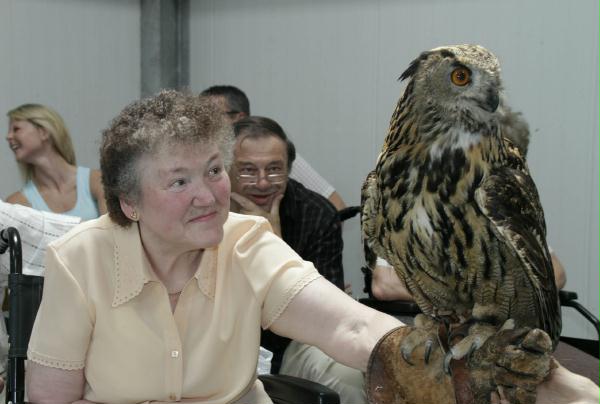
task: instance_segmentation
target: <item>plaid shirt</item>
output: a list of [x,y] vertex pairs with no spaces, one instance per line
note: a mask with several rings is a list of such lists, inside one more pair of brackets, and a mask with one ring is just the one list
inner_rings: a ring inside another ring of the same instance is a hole
[[342,261],[343,239],[342,241],[341,223],[336,209],[326,198],[308,189],[293,179],[289,179],[283,200],[280,206],[280,221],[283,240],[289,245],[306,261],[311,261],[319,272],[328,280],[344,291],[344,278]]
[[[308,189],[293,179],[289,179],[283,199],[280,206],[280,221],[283,240],[293,248],[304,260],[312,262],[317,270],[328,280],[343,290],[344,286],[344,278],[342,262],[342,254],[343,244],[340,220],[336,209],[326,198]],[[278,373],[284,351],[291,339],[278,336],[267,330],[263,330],[261,336],[261,345],[273,352],[272,367],[272,373]]]

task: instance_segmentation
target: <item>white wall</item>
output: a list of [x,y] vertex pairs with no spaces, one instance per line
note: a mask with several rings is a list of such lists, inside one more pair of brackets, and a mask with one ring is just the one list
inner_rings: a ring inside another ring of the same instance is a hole
[[[568,272],[568,289],[577,291],[583,303],[598,315],[598,2],[594,0],[571,2],[560,0],[454,0],[355,1],[351,0],[196,0],[191,2],[191,88],[197,92],[213,84],[234,84],[245,90],[251,99],[253,114],[270,116],[281,124],[310,163],[331,181],[348,204],[358,204],[361,181],[373,166],[385,135],[389,119],[403,85],[395,80],[421,51],[445,44],[478,43],[493,51],[500,59],[508,98],[515,109],[523,111],[531,126],[532,136],[529,161],[545,207],[550,243],[558,253]],[[362,283],[358,219],[345,224],[344,262],[347,276],[357,293]],[[568,312],[563,334],[595,336],[591,328]]]
[[[8,125],[7,111],[21,104],[30,102],[45,104],[55,109],[64,119],[73,139],[78,163],[87,166],[97,168],[99,164],[98,151],[100,132],[123,107],[140,96],[140,9],[138,0],[0,0],[0,132],[5,136]],[[21,188],[22,183],[11,151],[2,140],[0,147],[0,196],[4,198],[11,193]]]

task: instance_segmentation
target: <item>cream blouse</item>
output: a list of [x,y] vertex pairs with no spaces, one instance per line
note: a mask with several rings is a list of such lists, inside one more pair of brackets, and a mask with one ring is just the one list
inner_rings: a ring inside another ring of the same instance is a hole
[[84,399],[104,403],[136,403],[148,401],[172,402],[187,398],[194,402],[217,404],[234,402],[260,388],[255,375],[261,327],[268,328],[279,316],[293,297],[306,285],[320,276],[311,263],[303,261],[288,245],[271,233],[269,223],[262,218],[231,213],[224,227],[224,237],[219,246],[205,250],[198,269],[181,293],[175,312],[171,311],[167,290],[152,271],[143,251],[136,223],[126,229],[114,224],[106,215],[83,224],[50,245],[47,252],[46,275],[43,297],[31,337],[28,353],[29,359],[39,364],[62,369],[84,369],[86,381]]

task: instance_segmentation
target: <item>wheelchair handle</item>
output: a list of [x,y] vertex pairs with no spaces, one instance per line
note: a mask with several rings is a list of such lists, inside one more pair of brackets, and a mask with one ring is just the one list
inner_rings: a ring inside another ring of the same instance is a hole
[[0,231],[0,254],[4,253],[8,247],[10,250],[10,273],[22,273],[22,252],[21,241],[19,233],[17,229],[13,227],[9,227]]

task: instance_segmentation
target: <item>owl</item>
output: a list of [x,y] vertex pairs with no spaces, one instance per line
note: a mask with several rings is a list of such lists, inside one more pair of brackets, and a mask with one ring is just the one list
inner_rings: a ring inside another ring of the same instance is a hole
[[425,315],[454,324],[484,323],[499,327],[511,318],[516,327],[542,328],[556,345],[561,331],[561,314],[550,255],[546,242],[545,220],[538,193],[521,152],[505,136],[511,129],[506,118],[516,117],[504,102],[498,59],[490,52],[479,45],[457,45],[441,47],[424,52],[412,62],[400,78],[408,82],[392,116],[388,133],[374,170],[369,174],[362,188],[362,232],[369,249],[392,264]]

